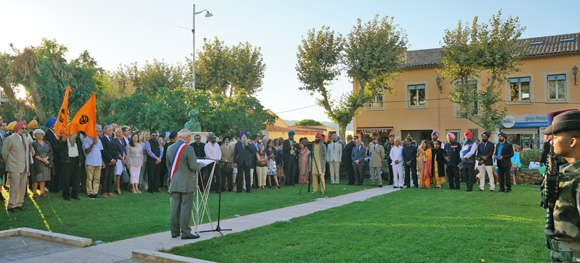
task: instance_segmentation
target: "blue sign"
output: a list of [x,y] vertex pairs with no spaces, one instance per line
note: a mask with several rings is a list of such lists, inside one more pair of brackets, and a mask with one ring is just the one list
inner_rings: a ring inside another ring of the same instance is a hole
[[549,126],[548,119],[546,115],[507,115],[501,128],[532,127],[545,127]]

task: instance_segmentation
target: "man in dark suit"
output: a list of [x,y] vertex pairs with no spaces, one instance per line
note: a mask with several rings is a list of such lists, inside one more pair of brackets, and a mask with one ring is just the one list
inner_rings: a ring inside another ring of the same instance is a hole
[[116,164],[116,160],[118,155],[118,151],[113,142],[112,134],[113,136],[112,126],[105,126],[104,134],[100,139],[103,146],[103,150],[101,151],[102,159],[105,165],[105,167],[102,172],[101,179],[101,191],[103,197],[108,197],[113,196],[113,185],[115,168]]
[[201,142],[201,137],[199,134],[195,134],[194,137],[194,142],[190,144],[194,149],[196,156],[199,159],[204,159],[206,156],[204,149],[205,148],[205,144]]
[[251,162],[250,153],[248,147],[247,133],[243,130],[240,135],[241,140],[237,142],[234,148],[233,160],[234,164],[234,168],[237,168],[238,172],[236,179],[237,188],[237,192],[241,193],[243,189],[243,183],[245,179],[246,192],[251,193],[250,168]]
[[60,192],[60,179],[62,171],[61,167],[62,169],[59,147],[58,149],[59,143],[59,136],[56,134],[54,129],[56,121],[56,118],[50,118],[44,125],[48,128],[45,134],[44,140],[48,142],[51,145],[53,153],[53,162],[55,170],[55,174],[51,174],[51,179],[49,183],[48,187],[51,193],[56,193]]
[[[172,200],[170,222],[171,237],[176,239],[181,233],[181,239],[192,239],[199,238],[199,234],[191,233],[190,221],[192,212],[193,198],[195,192],[197,188],[197,182],[196,173],[203,166],[197,162],[193,147],[187,145],[191,137],[191,133],[185,129],[181,129],[178,134],[179,140],[168,148],[165,158],[166,162],[166,166],[169,172],[170,181],[169,190],[171,194]],[[175,153],[181,145],[186,145],[180,155],[175,157],[179,160],[173,160]],[[173,162],[178,162],[174,172],[171,170]]]
[[444,154],[447,166],[447,173],[449,184],[450,189],[460,190],[459,169],[458,164],[461,163],[460,154],[462,147],[459,143],[455,141],[455,134],[451,132],[447,134],[448,143],[445,146],[444,150]]
[[490,134],[487,132],[483,132],[481,136],[483,141],[478,145],[477,160],[478,158],[479,170],[480,187],[479,191],[484,191],[485,177],[486,171],[488,176],[490,185],[490,191],[493,192],[495,187],[493,172],[493,153],[495,148],[492,142],[488,142]]
[[343,150],[342,158],[342,162],[345,166],[348,177],[349,183],[348,181],[348,185],[354,185],[355,183],[354,171],[352,159],[352,153],[353,149],[356,145],[356,144],[353,140],[353,139],[352,135],[348,135],[347,138],[347,142]]
[[145,143],[145,149],[147,152],[147,162],[148,184],[148,192],[151,193],[155,192],[159,192],[159,184],[160,180],[159,178],[161,170],[161,162],[163,155],[163,149],[160,145],[158,139],[158,133],[155,131],[151,131],[151,139]]
[[356,184],[360,186],[362,185],[364,180],[364,176],[363,169],[365,161],[364,160],[367,156],[366,152],[366,148],[362,145],[361,139],[357,139],[356,142],[356,147],[353,148],[351,156],[351,160],[354,169],[355,183]]
[[498,174],[500,183],[500,188],[499,192],[503,192],[510,193],[512,189],[511,188],[511,184],[510,171],[512,164],[511,159],[514,155],[513,147],[507,140],[507,135],[502,131],[499,135],[499,142],[496,148],[496,152],[493,157],[497,159]]
[[417,175],[417,147],[413,145],[412,137],[408,137],[406,141],[406,147],[404,147],[402,152],[405,170],[405,184],[407,188],[411,187],[410,183],[412,176],[413,186],[418,188]]
[[295,132],[291,130],[288,134],[288,139],[283,141],[283,147],[284,165],[285,183],[287,186],[294,185],[295,181],[294,182],[294,177],[297,171],[298,166],[295,153],[295,143],[294,138]]
[[396,147],[394,140],[394,134],[390,134],[387,141],[384,146],[385,148],[385,153],[387,161],[388,173],[387,178],[384,179],[389,181],[388,185],[393,185],[394,183],[393,170],[392,162],[394,161],[390,158],[390,150],[394,147]]
[[257,182],[257,170],[256,172],[257,158],[256,154],[258,151],[258,147],[259,143],[258,140],[258,136],[254,134],[254,135],[251,136],[251,139],[246,146],[248,151],[249,151],[250,157],[250,185],[254,187],[254,182]]

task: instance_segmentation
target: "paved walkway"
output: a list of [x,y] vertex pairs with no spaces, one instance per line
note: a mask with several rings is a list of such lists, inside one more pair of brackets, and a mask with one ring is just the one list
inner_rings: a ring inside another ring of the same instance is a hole
[[[36,263],[41,262],[73,262],[77,263],[86,262],[135,262],[130,260],[132,256],[132,251],[142,249],[157,251],[164,249],[166,250],[176,247],[213,238],[221,234],[213,232],[207,233],[201,233],[200,239],[188,240],[182,240],[179,238],[171,238],[170,230],[162,233],[153,234],[84,248],[80,248],[44,256],[15,261],[19,263],[32,262]],[[233,231],[222,232],[226,235],[260,227],[306,215],[358,201],[363,201],[368,198],[377,196],[399,190],[388,186],[381,188],[375,188],[330,198],[320,198],[312,202],[297,205],[224,220],[219,225],[223,228],[231,228]],[[211,229],[210,224],[205,224],[201,226],[202,231]],[[209,262],[207,261],[199,260],[199,262]],[[214,229],[216,225],[214,222]]]

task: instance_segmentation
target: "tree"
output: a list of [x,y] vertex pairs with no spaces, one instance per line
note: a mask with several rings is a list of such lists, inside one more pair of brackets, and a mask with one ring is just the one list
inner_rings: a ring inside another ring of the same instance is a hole
[[71,111],[75,111],[81,107],[91,95],[93,91],[97,91],[101,84],[94,77],[100,70],[95,59],[91,57],[87,51],[82,52],[79,57],[69,62],[64,58],[69,49],[53,40],[43,39],[40,45],[36,47],[31,46],[20,50],[10,45],[15,54],[9,66],[9,72],[7,78],[11,84],[2,83],[4,90],[10,90],[9,85],[23,85],[31,98],[35,113],[41,123],[45,123],[49,116],[56,116],[61,105],[67,85],[71,87],[69,102]]
[[162,87],[154,97],[150,98],[144,94],[136,92],[129,96],[114,101],[111,106],[112,114],[103,120],[109,122],[114,121],[135,127],[141,130],[177,131],[183,128],[185,123],[189,120],[188,112],[193,109],[200,110],[199,121],[204,131],[211,131],[220,136],[238,134],[242,129],[250,133],[258,134],[269,124],[274,123],[274,117],[266,112],[258,100],[244,93],[238,94],[231,97],[221,94],[213,94],[207,91],[186,89],[178,89],[170,90]]
[[[204,39],[203,51],[197,53],[196,68],[196,89],[207,90],[212,92],[231,96],[242,93],[242,89],[247,95],[253,95],[261,90],[264,73],[266,67],[263,61],[263,57],[261,52],[261,48],[253,46],[247,42],[230,47],[216,37],[213,41]],[[188,59],[189,70],[191,67],[191,59]],[[189,75],[191,77],[191,69]]]
[[[389,82],[401,71],[407,43],[406,34],[393,22],[393,18],[385,17],[380,20],[378,14],[374,19],[364,24],[359,18],[356,25],[345,39],[324,25],[318,32],[314,29],[310,30],[298,49],[298,64],[296,68],[298,72],[298,78],[305,85],[301,89],[320,94],[322,98],[317,100],[324,109],[330,119],[339,124],[339,136],[344,140],[347,126],[365,103],[376,96],[382,96],[383,92],[392,92]],[[357,89],[342,95],[338,102],[333,100],[327,87],[340,73],[341,66],[345,68],[348,76],[353,78]]]
[[[519,60],[525,44],[518,40],[525,28],[519,25],[519,17],[503,19],[501,9],[497,15],[493,15],[488,24],[478,22],[478,17],[475,17],[471,25],[466,24],[464,27],[460,20],[456,29],[446,30],[441,51],[441,67],[438,71],[451,83],[452,87],[448,97],[451,101],[460,105],[459,116],[469,120],[478,125],[487,131],[494,131],[503,121],[507,111],[506,105],[497,103],[502,101],[501,87],[509,74],[518,70]],[[482,84],[480,89],[471,81],[477,81]],[[481,78],[481,72],[486,72],[487,78]]]
[[123,65],[118,68],[115,75],[121,85],[121,81],[125,85],[130,82],[135,87],[135,91],[146,95],[152,97],[156,95],[158,90],[165,88],[172,90],[184,87],[188,79],[184,65],[178,63],[174,65],[154,59],[152,63],[146,61],[144,66],[140,67],[137,62],[130,63],[129,65]]
[[306,119],[299,121],[294,124],[296,126],[323,126],[323,124],[318,121],[311,119]]

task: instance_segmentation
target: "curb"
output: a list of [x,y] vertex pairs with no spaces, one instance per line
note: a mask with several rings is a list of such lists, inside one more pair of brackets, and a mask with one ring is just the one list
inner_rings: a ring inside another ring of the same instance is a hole
[[171,263],[210,263],[213,261],[209,261],[198,259],[186,257],[156,251],[141,249],[132,251],[132,259],[150,262]]

